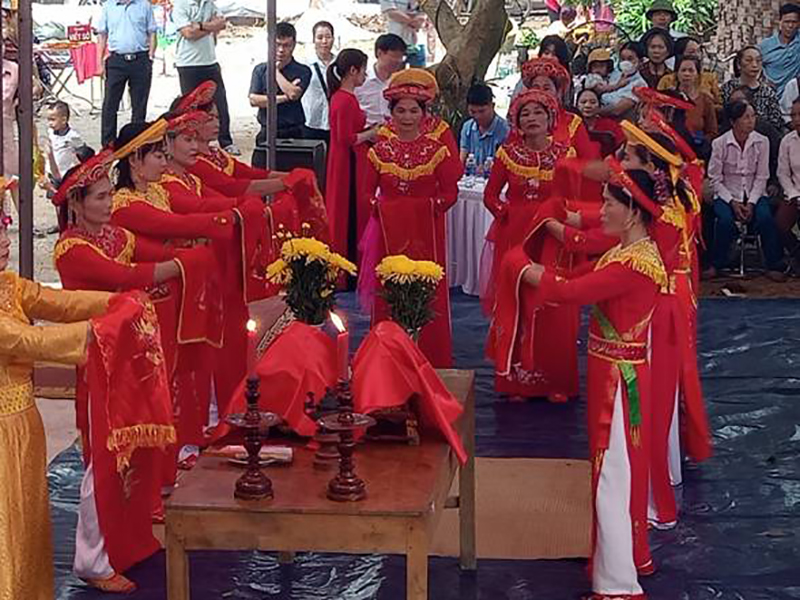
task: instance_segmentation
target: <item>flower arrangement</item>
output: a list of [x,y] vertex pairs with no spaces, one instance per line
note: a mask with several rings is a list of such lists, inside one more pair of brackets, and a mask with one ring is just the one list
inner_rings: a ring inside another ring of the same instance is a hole
[[267,277],[269,281],[282,287],[285,292],[285,301],[299,321],[313,325],[318,325],[323,323],[335,305],[335,290],[337,282],[343,272],[352,275],[356,274],[356,266],[338,254],[331,251],[328,245],[313,238],[283,236],[285,240],[281,248],[281,257],[267,267]]
[[415,261],[404,255],[386,256],[376,268],[376,274],[383,287],[383,295],[389,306],[392,319],[407,331],[415,339],[423,327],[435,317],[431,305],[438,285],[444,276],[444,269],[433,261]]

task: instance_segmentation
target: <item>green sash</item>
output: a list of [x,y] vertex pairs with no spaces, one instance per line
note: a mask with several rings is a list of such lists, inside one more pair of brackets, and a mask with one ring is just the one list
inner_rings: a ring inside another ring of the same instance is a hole
[[[625,383],[628,392],[629,408],[629,418],[631,427],[635,427],[640,426],[642,421],[640,396],[638,386],[638,379],[634,365],[629,362],[621,361],[616,361],[615,363],[619,370]],[[610,321],[597,306],[592,306],[592,313],[598,323],[605,338],[612,341],[622,341],[620,336]]]

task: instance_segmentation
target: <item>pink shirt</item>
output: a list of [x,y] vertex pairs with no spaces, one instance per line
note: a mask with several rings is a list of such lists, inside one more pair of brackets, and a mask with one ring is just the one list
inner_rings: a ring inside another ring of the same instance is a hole
[[734,201],[756,203],[765,195],[767,182],[769,178],[769,142],[767,137],[754,131],[748,136],[743,149],[735,139],[731,130],[712,141],[712,153],[708,168],[708,175],[713,186],[715,196],[728,203]]

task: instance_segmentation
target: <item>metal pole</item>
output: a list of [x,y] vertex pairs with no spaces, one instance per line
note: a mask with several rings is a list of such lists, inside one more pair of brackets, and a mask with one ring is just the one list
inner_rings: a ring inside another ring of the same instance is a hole
[[267,168],[273,170],[276,165],[276,140],[277,118],[277,85],[275,73],[276,67],[276,43],[275,34],[277,22],[276,7],[276,0],[267,0],[266,7],[266,18],[268,43],[267,74],[267,99]]
[[33,160],[33,137],[34,133],[33,120],[33,46],[31,0],[20,0],[19,5],[19,158],[20,175],[19,196],[19,234],[20,274],[24,277],[32,279],[34,274],[33,251],[33,197],[34,185]]

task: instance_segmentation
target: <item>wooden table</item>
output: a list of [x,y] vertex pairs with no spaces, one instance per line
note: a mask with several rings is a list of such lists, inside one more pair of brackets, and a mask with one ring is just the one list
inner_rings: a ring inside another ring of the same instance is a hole
[[[186,600],[190,599],[189,550],[267,550],[289,553],[297,551],[406,554],[407,560],[407,600],[428,599],[428,549],[440,517],[444,508],[458,508],[460,520],[460,564],[462,569],[475,570],[474,372],[445,369],[440,375],[449,389],[466,407],[457,425],[469,456],[467,464],[460,469],[454,454],[444,441],[424,439],[419,446],[372,443],[359,447],[356,453],[357,472],[368,484],[368,499],[357,503],[337,503],[326,499],[326,489],[332,473],[313,469],[313,453],[304,449],[297,450],[292,466],[266,469],[274,484],[275,498],[267,501],[245,502],[233,498],[234,483],[242,472],[218,457],[202,457],[192,471],[188,473],[166,505],[166,535],[168,600]],[[447,498],[457,469],[459,473],[459,498]]]

